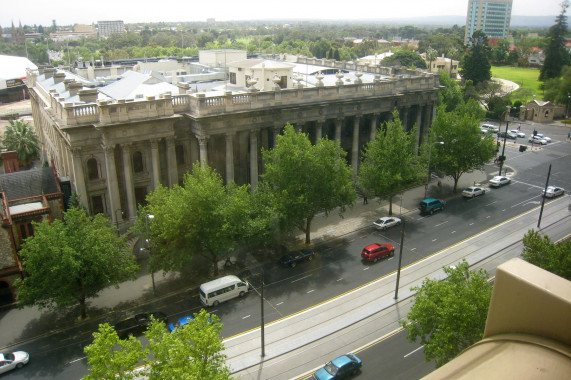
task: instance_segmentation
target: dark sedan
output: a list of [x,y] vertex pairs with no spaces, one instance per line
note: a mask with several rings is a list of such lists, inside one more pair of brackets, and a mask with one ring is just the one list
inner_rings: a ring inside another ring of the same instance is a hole
[[295,267],[299,263],[306,260],[311,261],[314,256],[314,251],[307,249],[301,249],[303,250],[295,251],[291,252],[285,255],[280,258],[280,264],[286,266]]
[[130,318],[121,321],[115,324],[114,327],[119,337],[123,339],[131,335],[135,335],[134,336],[142,334],[148,328],[151,323],[151,316],[153,316],[155,320],[161,321],[165,323],[167,322],[167,317],[165,313],[161,312],[154,312],[150,313],[144,313],[138,314]]

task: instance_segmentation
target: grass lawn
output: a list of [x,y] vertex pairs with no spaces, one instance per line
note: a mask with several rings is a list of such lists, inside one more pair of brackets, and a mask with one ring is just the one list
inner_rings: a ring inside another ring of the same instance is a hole
[[535,94],[539,100],[543,98],[543,92],[539,87],[541,83],[538,79],[539,75],[539,69],[533,68],[524,68],[504,66],[492,66],[491,70],[492,74],[492,77],[495,77],[512,81],[520,85],[520,90],[513,93],[511,97],[512,101],[519,99],[523,101],[532,100]]

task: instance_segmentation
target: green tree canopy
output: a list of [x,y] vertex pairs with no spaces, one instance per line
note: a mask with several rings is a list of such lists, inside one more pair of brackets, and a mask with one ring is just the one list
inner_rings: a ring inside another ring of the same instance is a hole
[[475,86],[480,83],[491,79],[491,65],[489,61],[490,53],[488,43],[488,38],[486,34],[480,30],[476,30],[470,39],[471,45],[469,50],[462,59],[460,73],[464,80],[471,80]]
[[41,308],[53,308],[79,303],[81,318],[86,318],[86,299],[94,296],[103,289],[111,285],[117,285],[122,281],[135,279],[138,268],[133,255],[129,253],[125,240],[117,235],[116,228],[109,224],[109,220],[101,214],[91,217],[82,209],[71,208],[64,215],[64,220],[55,220],[51,223],[46,220],[40,223],[34,223],[34,235],[26,239],[20,252],[23,270],[28,275],[16,283],[19,289],[18,298],[21,306],[28,305],[35,305]]
[[[223,326],[216,315],[207,313],[203,308],[191,322],[175,329],[172,333],[167,330],[165,324],[160,321],[153,321],[145,334],[148,339],[148,344],[145,348],[134,336],[122,341],[113,328],[107,324],[100,324],[98,332],[94,333],[94,342],[84,349],[88,361],[90,374],[83,377],[83,380],[104,379],[131,379],[145,376],[151,380],[171,379],[176,380],[227,380],[231,378],[229,370],[225,363],[226,357],[222,352],[224,348],[220,333]],[[132,372],[139,363],[145,366],[135,374]]]
[[552,101],[552,102],[564,105],[566,107],[569,101],[569,96],[571,93],[571,66],[564,66],[561,71],[561,75],[562,76],[546,80],[544,88],[545,88],[545,92],[544,99]]
[[419,341],[425,348],[425,361],[435,360],[437,368],[442,366],[455,357],[464,349],[482,339],[484,331],[492,290],[492,286],[487,282],[488,274],[483,270],[470,272],[468,263],[464,261],[455,268],[449,267],[443,268],[448,278],[442,281],[429,279],[424,280],[422,286],[413,288],[416,293],[414,303],[406,318],[399,323],[408,331],[407,339],[411,342]]
[[310,244],[310,229],[313,218],[320,212],[328,213],[336,209],[341,213],[345,211],[345,207],[354,203],[357,197],[352,178],[352,170],[347,164],[344,158],[346,154],[335,140],[320,139],[316,145],[312,145],[307,135],[302,133],[296,133],[292,125],[287,124],[282,135],[278,135],[276,148],[269,150],[262,150],[262,154],[265,165],[265,173],[261,176],[265,183],[263,189],[273,193],[266,199],[273,199],[273,206],[280,217],[280,225],[286,230],[296,227],[305,232],[306,236],[306,244]]
[[480,108],[474,100],[469,100],[464,106],[460,107],[458,111],[446,112],[443,106],[441,106],[433,124],[431,130],[433,137],[429,142],[445,142],[432,150],[431,166],[454,179],[454,192],[456,192],[458,182],[462,174],[481,168],[494,157],[495,145],[493,137],[488,134],[483,137],[479,129],[479,118],[472,113],[478,113]]
[[[249,236],[250,204],[249,185],[239,186],[232,184],[224,187],[222,177],[208,166],[201,167],[199,163],[195,163],[191,173],[185,174],[182,186],[176,185],[171,189],[160,186],[147,196],[148,205],[141,212],[134,228],[142,236],[150,236],[151,258],[150,270],[154,272],[161,269],[166,271],[180,269],[196,255],[201,255],[210,260],[213,266],[214,275],[218,272],[217,263],[221,256],[231,251],[237,243],[245,240]],[[153,215],[152,220],[148,220],[147,215]]]
[[439,76],[440,80],[440,85],[444,87],[438,94],[439,104],[440,105],[444,104],[446,112],[455,111],[463,102],[463,92],[461,87],[459,83],[455,80],[450,77],[449,73],[440,70]]
[[25,167],[29,167],[33,161],[39,157],[40,151],[40,143],[37,136],[32,127],[28,123],[21,120],[9,120],[9,124],[6,128],[2,142],[6,149],[12,151],[16,151],[18,154],[18,159]]
[[381,65],[386,66],[398,66],[413,67],[422,69],[426,69],[426,64],[423,58],[419,54],[412,51],[404,50],[399,50],[392,55],[385,58],[381,61]]
[[571,280],[571,241],[569,240],[555,244],[551,242],[548,236],[543,236],[537,231],[531,229],[528,233],[524,235],[523,241],[524,247],[522,254],[522,258],[528,262],[568,280]]
[[418,182],[425,174],[425,166],[421,158],[417,155],[416,136],[417,131],[416,127],[406,133],[396,110],[393,114],[393,121],[386,123],[384,129],[379,129],[375,139],[367,144],[363,152],[363,161],[359,169],[359,186],[367,192],[373,193],[377,197],[386,197],[389,201],[389,215],[392,215],[392,198],[406,187]]
[[561,74],[563,66],[571,64],[571,59],[569,53],[566,49],[565,44],[568,32],[566,11],[570,4],[568,0],[566,0],[561,3],[561,12],[556,18],[556,24],[549,29],[548,40],[548,45],[545,51],[545,57],[544,62],[540,70],[539,81],[545,81],[554,78],[558,78]]

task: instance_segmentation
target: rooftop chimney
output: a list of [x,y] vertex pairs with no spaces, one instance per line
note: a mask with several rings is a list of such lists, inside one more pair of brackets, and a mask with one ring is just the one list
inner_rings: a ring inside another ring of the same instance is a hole
[[83,89],[78,91],[80,101],[87,103],[96,102],[98,95],[98,90],[96,89]]
[[65,78],[65,73],[64,73],[57,72],[53,74],[54,82],[55,84],[63,82]]

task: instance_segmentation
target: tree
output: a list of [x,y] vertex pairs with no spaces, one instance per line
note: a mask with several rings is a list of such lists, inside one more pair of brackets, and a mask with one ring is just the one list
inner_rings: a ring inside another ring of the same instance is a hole
[[532,229],[524,235],[523,240],[524,248],[522,254],[522,258],[528,262],[568,280],[571,280],[571,241],[568,240],[557,244],[551,243],[549,236],[543,236],[537,231]]
[[376,196],[389,198],[389,215],[392,215],[392,198],[407,186],[417,183],[425,173],[425,167],[421,159],[417,154],[416,139],[416,127],[406,133],[395,109],[393,116],[393,121],[386,123],[384,130],[379,130],[374,141],[369,142],[363,151],[363,161],[359,169],[359,186],[367,192],[372,193]]
[[413,67],[422,69],[426,69],[426,64],[420,55],[414,52],[405,50],[399,50],[392,55],[385,58],[381,61],[381,65],[386,66],[398,66]]
[[262,150],[262,154],[265,165],[265,172],[262,176],[264,183],[264,190],[273,192],[272,199],[276,202],[273,206],[280,218],[280,224],[284,230],[298,228],[306,233],[306,244],[310,244],[310,229],[313,218],[320,212],[328,213],[338,208],[340,214],[345,211],[346,206],[353,204],[357,198],[352,179],[352,171],[344,159],[346,154],[335,140],[320,139],[315,146],[311,144],[306,134],[296,133],[292,125],[288,124],[285,128],[283,134],[278,136],[276,148],[269,150]]
[[563,66],[560,77],[549,79],[545,81],[545,94],[544,99],[566,106],[569,100],[569,95],[571,92],[571,66]]
[[28,275],[16,283],[19,289],[18,298],[20,306],[35,305],[41,308],[51,308],[67,306],[75,303],[79,303],[81,319],[86,318],[86,300],[110,285],[117,285],[122,281],[135,279],[138,268],[133,255],[127,253],[127,244],[123,238],[118,236],[115,227],[109,224],[109,220],[101,214],[91,217],[82,209],[70,208],[64,215],[64,220],[55,220],[51,223],[46,220],[40,223],[34,223],[34,235],[25,240],[20,253],[23,272]]
[[439,105],[445,105],[446,112],[455,111],[460,105],[464,103],[462,89],[457,80],[451,79],[449,74],[445,72],[441,71],[439,74],[440,81],[440,85],[444,87],[438,94],[438,100]]
[[[227,380],[231,378],[229,370],[225,363],[226,357],[222,352],[224,348],[220,333],[223,326],[217,316],[209,314],[203,309],[195,315],[192,321],[175,329],[172,333],[167,330],[165,324],[160,321],[153,321],[145,333],[148,343],[144,349],[140,341],[133,337],[123,340],[119,339],[114,329],[107,324],[100,324],[98,332],[94,333],[94,342],[84,349],[88,361],[90,374],[84,377],[83,380],[101,379],[131,379],[145,376],[151,380],[171,379],[176,380],[198,380],[202,379]],[[145,364],[142,370],[135,375],[131,373],[139,363]]]
[[486,34],[480,30],[476,30],[470,39],[471,45],[470,49],[464,56],[462,60],[460,73],[464,80],[472,80],[474,85],[476,85],[481,82],[491,80],[491,65],[489,61],[489,55],[490,57],[488,42],[488,38]]
[[[244,241],[248,233],[250,211],[249,185],[240,186],[232,185],[224,186],[221,176],[208,166],[201,167],[197,162],[190,173],[185,174],[182,186],[176,185],[171,189],[160,186],[147,196],[148,203],[139,214],[134,229],[141,236],[149,236],[151,251],[150,269],[153,273],[161,269],[167,271],[180,269],[196,255],[201,255],[211,261],[215,276],[218,272],[217,263],[220,257],[231,251],[237,242]],[[153,220],[147,220],[147,214],[153,215]]]
[[24,167],[29,167],[33,161],[39,157],[40,151],[40,142],[32,127],[28,123],[21,120],[9,120],[9,124],[5,130],[4,137],[2,142],[6,149],[18,152],[18,158]]
[[426,52],[426,59],[428,62],[428,70],[431,71],[432,71],[432,62],[435,61],[438,56],[438,51],[429,46],[429,47]]
[[468,262],[463,261],[456,267],[445,267],[444,271],[448,276],[444,281],[425,279],[420,287],[413,288],[416,293],[414,303],[406,318],[399,323],[408,331],[407,339],[411,342],[419,341],[424,347],[426,361],[435,360],[436,366],[440,367],[455,357],[464,349],[482,339],[486,321],[492,290],[492,286],[487,282],[488,274],[482,269],[470,272]]
[[548,35],[548,45],[545,51],[545,56],[544,63],[540,70],[539,81],[545,81],[554,78],[558,78],[561,74],[562,67],[571,64],[571,59],[569,53],[565,48],[566,36],[568,32],[567,27],[567,17],[565,14],[571,3],[567,0],[566,0],[561,3],[561,12],[556,18],[556,24],[550,27]]
[[456,111],[448,112],[441,105],[431,129],[433,136],[433,141],[443,141],[444,145],[432,150],[432,167],[453,178],[454,182],[454,192],[456,192],[458,182],[462,174],[481,168],[495,156],[495,143],[492,135],[487,135],[482,138],[479,128],[479,120],[477,113],[480,108],[474,100],[470,100]]

